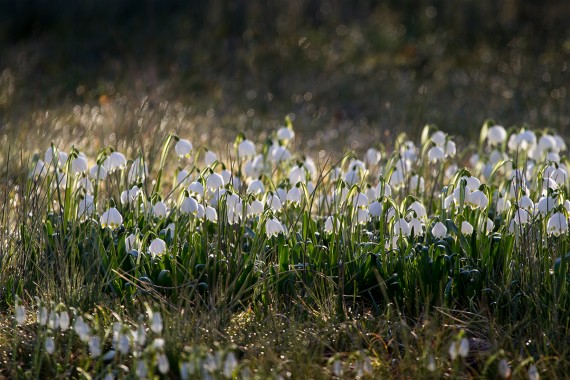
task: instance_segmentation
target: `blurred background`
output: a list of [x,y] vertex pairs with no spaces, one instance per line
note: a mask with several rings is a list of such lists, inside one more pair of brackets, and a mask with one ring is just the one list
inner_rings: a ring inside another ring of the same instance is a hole
[[[446,131],[469,138],[476,136],[484,120],[490,117],[506,127],[525,124],[538,128],[551,127],[568,136],[569,114],[570,1],[497,0],[400,0],[378,1],[299,0],[281,1],[241,0],[228,1],[152,0],[1,0],[0,5],[0,121],[2,130],[27,130],[16,137],[27,142],[32,131],[41,138],[52,138],[50,131],[75,136],[78,142],[101,134],[101,144],[112,143],[129,136],[144,124],[150,129],[176,119],[165,128],[197,136],[206,143],[214,138],[230,139],[241,130],[256,138],[264,138],[267,128],[282,125],[285,115],[290,115],[304,147],[309,150],[342,146],[356,149],[404,131],[416,137],[425,123],[432,123]],[[111,130],[114,138],[92,130],[84,116],[95,114],[106,116],[95,124]]]

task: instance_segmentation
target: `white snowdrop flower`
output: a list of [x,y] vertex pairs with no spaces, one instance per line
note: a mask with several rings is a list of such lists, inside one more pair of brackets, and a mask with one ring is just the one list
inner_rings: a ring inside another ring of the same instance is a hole
[[464,358],[466,358],[468,355],[470,346],[468,338],[463,337],[460,341],[458,349],[458,355]]
[[137,378],[142,379],[146,379],[148,376],[148,368],[146,363],[144,359],[140,359],[136,361],[138,362],[137,363],[135,371]]
[[209,150],[205,152],[204,157],[204,161],[205,165],[209,167],[213,165],[218,159],[217,155],[213,152],[210,150]]
[[227,378],[229,379],[233,377],[233,374],[236,369],[238,365],[238,362],[236,357],[234,353],[233,352],[229,352],[226,356],[223,366],[223,375]]
[[520,133],[511,135],[508,142],[508,147],[511,152],[515,152],[519,150],[527,151],[536,146],[536,135],[532,131],[528,130],[522,130]]
[[488,234],[492,232],[494,228],[494,222],[489,218],[487,218],[486,225],[485,224],[486,229],[486,233]]
[[373,148],[369,148],[366,153],[365,158],[365,162],[369,165],[375,165],[379,163],[381,159],[381,154],[377,149]]
[[423,226],[421,220],[418,218],[412,218],[409,224],[410,229],[414,236],[421,236],[424,234],[423,230]]
[[47,324],[48,316],[48,311],[46,307],[42,305],[41,304],[38,308],[36,315],[37,319],[37,323],[41,326],[45,326]]
[[453,203],[454,199],[454,195],[453,194],[448,196],[444,199],[444,205],[443,205],[445,210],[448,211]]
[[46,337],[44,345],[45,351],[50,355],[54,353],[55,351],[55,343],[53,337],[49,336],[47,337]]
[[435,357],[432,355],[434,354],[430,354],[428,358],[428,362],[427,367],[428,371],[433,372],[437,369],[436,364]]
[[100,356],[102,354],[100,338],[97,336],[92,336],[89,340],[88,344],[89,348],[91,358],[96,358]]
[[445,158],[445,154],[444,150],[440,147],[439,146],[435,146],[431,148],[430,148],[428,152],[428,160],[433,163],[443,160]]
[[282,205],[281,201],[278,196],[272,193],[267,193],[266,198],[266,204],[269,208],[275,212],[277,212],[281,211],[282,207]]
[[35,178],[42,176],[46,174],[48,169],[48,165],[46,165],[40,158],[34,167],[34,168],[31,175]]
[[366,166],[364,162],[356,159],[354,159],[350,161],[348,165],[347,171],[351,171],[356,170],[364,172],[366,170]]
[[166,250],[166,245],[165,241],[159,238],[154,238],[149,246],[149,250],[150,254],[154,257],[158,255],[162,255]]
[[499,376],[504,379],[508,379],[512,377],[511,376],[512,371],[506,359],[502,359],[499,361],[498,368]]
[[568,213],[570,213],[570,200],[566,199],[563,203],[563,207],[565,208]]
[[[61,172],[58,171],[57,174],[56,181],[57,181],[55,185],[61,189],[65,189],[67,185],[67,176],[65,173]],[[56,186],[51,185],[54,187]]]
[[200,220],[203,220],[205,217],[205,207],[201,204],[199,202],[198,207],[198,209],[196,214],[196,218]]
[[301,166],[295,165],[290,169],[288,177],[291,185],[294,186],[298,183],[301,182],[306,183],[306,174],[305,169]]
[[208,177],[206,181],[206,187],[208,191],[213,192],[225,186],[223,178],[220,174],[216,173],[211,173]]
[[23,325],[25,321],[26,315],[26,310],[18,296],[16,300],[15,311],[15,319],[18,325]]
[[507,137],[507,133],[504,127],[499,125],[494,125],[488,129],[487,138],[489,145],[494,146],[502,144],[506,139]]
[[248,194],[253,194],[257,195],[265,193],[265,188],[261,180],[257,179],[251,182],[248,186],[247,191]]
[[416,193],[423,193],[425,190],[425,182],[424,178],[417,175],[417,174],[412,176],[411,175],[409,182],[409,188],[411,192]]
[[249,209],[250,215],[248,216],[256,217],[254,216],[259,216],[263,213],[264,209],[264,207],[263,202],[262,202],[259,200],[254,200],[253,202],[252,200],[250,207],[250,211]]
[[130,235],[125,238],[125,248],[127,252],[135,248],[136,240],[136,235],[135,235],[131,233]]
[[176,184],[180,184],[180,185],[184,186],[192,182],[192,175],[188,171],[183,169],[178,172],[176,179]]
[[522,225],[526,224],[530,221],[530,217],[529,212],[522,208],[520,208],[515,211],[514,215],[514,219],[517,224]]
[[143,181],[148,175],[148,167],[139,155],[133,162],[129,170],[127,178],[129,183],[134,183],[139,181]]
[[536,366],[537,365],[532,364],[529,368],[527,372],[527,379],[530,380],[539,380],[540,378],[539,372]]
[[191,142],[185,139],[179,139],[175,145],[175,151],[179,158],[188,157],[190,157],[191,153],[193,149],[193,146]]
[[478,190],[481,184],[480,180],[476,177],[471,176],[469,177],[465,177],[465,176],[461,178],[466,180],[466,186],[472,191]]
[[511,202],[505,198],[500,198],[497,200],[497,204],[496,209],[497,213],[501,213],[511,208]]
[[455,156],[456,152],[456,143],[450,140],[445,143],[443,148],[444,148],[445,155],[451,157]]
[[85,194],[79,202],[78,205],[78,216],[81,217],[85,217],[94,213],[95,212],[94,203],[94,197],[90,194]]
[[360,174],[358,170],[351,170],[346,173],[344,177],[344,181],[350,186],[360,183],[361,177],[360,179]]
[[544,134],[546,135],[541,136],[538,141],[538,148],[541,152],[556,151],[557,151],[557,143],[554,137],[550,135]]
[[58,157],[57,150],[52,146],[49,146],[44,154],[44,160],[47,164],[48,166],[53,165],[58,166],[58,160],[57,162]]
[[75,331],[83,342],[87,342],[90,336],[90,329],[89,325],[85,322],[82,316],[81,315],[77,317],[76,316],[74,323],[74,329]]
[[391,176],[390,177],[389,184],[397,189],[402,186],[405,182],[405,178],[403,172],[399,170],[394,170]]
[[437,222],[434,226],[431,231],[433,236],[436,238],[440,239],[446,236],[447,234],[447,229],[445,225],[441,222]]
[[258,155],[253,159],[251,159],[245,162],[244,172],[246,176],[247,177],[252,178],[256,178],[260,176],[264,170],[265,165],[264,163],[264,159],[262,155]]
[[107,176],[107,171],[103,165],[98,165],[96,164],[90,168],[89,171],[89,177],[94,180],[105,180]]
[[389,184],[384,182],[379,182],[376,188],[376,197],[378,197],[378,198],[383,196],[388,197],[390,197],[392,192]]
[[234,176],[232,172],[226,169],[223,169],[220,174],[222,177],[224,185],[227,184],[231,183],[233,180]]
[[180,211],[185,214],[191,214],[196,215],[198,211],[198,202],[192,197],[185,197],[182,202],[180,206]]
[[190,183],[187,188],[188,192],[192,193],[200,197],[200,198],[204,196],[204,189],[203,185],[199,182],[197,181],[193,181],[195,182]]
[[160,373],[164,375],[168,373],[170,368],[167,356],[163,353],[162,353],[157,356],[157,365]]
[[403,218],[402,218],[397,221],[396,222],[393,227],[394,234],[397,236],[401,235],[405,237],[409,236],[411,234],[411,230],[409,225],[405,219]]
[[458,347],[457,342],[453,341],[450,345],[448,351],[448,353],[452,361],[454,361],[458,356]]
[[555,169],[554,169],[550,175],[550,178],[554,181],[555,181],[557,185],[562,186],[567,182],[568,178],[568,174],[565,170],[560,167]]
[[297,187],[292,187],[288,192],[286,197],[286,201],[289,203],[293,203],[294,204],[299,205],[301,201],[301,195],[302,197],[301,189]]
[[479,154],[475,153],[471,155],[469,159],[469,165],[474,168],[480,161],[480,157]]
[[76,186],[77,189],[82,189],[86,192],[88,193],[92,193],[94,190],[93,186],[90,180],[86,177],[82,177],[77,181]]
[[129,204],[133,204],[136,200],[139,195],[141,195],[141,190],[137,187],[139,186],[134,186],[129,190],[124,190],[121,194],[120,200],[123,205]]
[[218,219],[217,210],[210,206],[206,206],[205,211],[205,218],[209,221],[215,223],[216,223]]
[[123,218],[119,211],[115,207],[111,207],[100,216],[100,223],[103,228],[110,227],[111,229],[115,229],[120,226],[123,222]]
[[396,216],[396,210],[392,207],[390,207],[387,212],[387,220],[389,221]]
[[360,192],[355,195],[352,200],[353,207],[368,207],[369,203],[369,199],[368,198],[365,194]]
[[63,310],[59,312],[59,326],[62,331],[66,331],[69,329],[70,323],[70,318],[68,312],[65,310]]
[[274,146],[274,147],[271,151],[271,158],[273,162],[277,163],[284,162],[290,159],[291,158],[291,154],[289,150],[286,147],[278,145],[279,146]]
[[326,218],[325,225],[325,233],[330,234],[334,232],[340,232],[340,222],[336,217],[330,216]]
[[474,229],[472,225],[467,221],[463,221],[461,225],[461,233],[465,235],[470,235],[473,233]]
[[564,214],[560,212],[555,212],[549,219],[547,225],[547,232],[555,236],[559,236],[568,232],[568,220]]
[[342,169],[339,167],[335,167],[330,170],[329,177],[330,181],[333,182],[337,180],[342,177]]
[[150,329],[156,334],[161,334],[163,329],[163,320],[160,312],[155,310],[152,314],[151,319],[150,317],[151,321]]
[[441,147],[445,144],[446,140],[446,135],[444,132],[440,131],[437,131],[433,133],[430,138],[436,145],[436,146]]
[[365,194],[370,201],[375,199],[377,198],[376,193],[376,189],[373,187],[368,187],[365,192]]
[[402,158],[400,158],[395,164],[395,168],[400,171],[404,173],[408,173],[411,169],[411,162]]
[[105,160],[103,164],[104,168],[106,169],[107,173],[112,173],[118,170],[124,169],[127,165],[127,161],[125,157],[122,153],[114,151]]
[[153,206],[153,215],[156,217],[161,218],[166,217],[168,211],[166,203],[162,201],[157,201]]
[[542,196],[539,200],[536,205],[536,209],[542,214],[544,215],[546,214],[556,206],[556,202],[552,197],[548,196]]
[[59,327],[59,314],[54,311],[56,310],[51,310],[48,317],[48,328],[52,330],[57,330]]
[[525,209],[525,210],[529,211],[534,209],[535,207],[535,205],[531,198],[526,195],[523,196],[519,198],[518,204],[519,208]]
[[279,188],[275,189],[275,193],[282,203],[286,202],[287,195],[287,191],[283,188],[281,187],[277,187]]
[[255,145],[252,141],[245,139],[238,144],[238,157],[241,158],[247,158],[254,157],[256,154],[256,150]]
[[79,156],[75,158],[72,162],[71,166],[71,170],[72,174],[78,174],[87,172],[88,168],[88,165],[87,160],[85,156],[79,155]]
[[280,234],[284,234],[284,230],[283,226],[280,221],[275,218],[268,218],[266,222],[266,234],[268,238],[279,235]]
[[356,214],[356,222],[359,224],[364,224],[370,220],[369,212],[368,209],[364,208],[358,208]]
[[292,128],[286,127],[281,127],[277,132],[277,136],[279,140],[283,140],[287,141],[292,140],[295,136],[295,134]]
[[475,208],[480,208],[478,209],[484,210],[487,206],[489,202],[487,197],[483,191],[479,190],[475,190],[467,196],[466,195],[466,200],[468,204],[469,204]]
[[381,203],[378,201],[375,201],[371,202],[368,209],[369,211],[370,216],[375,217],[379,217],[382,215],[383,207],[382,203]]
[[415,201],[408,207],[408,211],[412,211],[415,212],[416,216],[415,217],[420,219],[423,220],[427,220],[427,212],[425,208],[420,202],[416,201]]

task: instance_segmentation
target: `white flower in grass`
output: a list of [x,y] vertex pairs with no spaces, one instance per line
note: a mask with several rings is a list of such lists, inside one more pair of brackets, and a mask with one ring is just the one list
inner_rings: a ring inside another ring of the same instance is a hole
[[493,231],[494,227],[494,221],[489,218],[487,218],[486,224],[485,226],[487,235]]
[[301,189],[298,187],[292,187],[288,192],[286,197],[286,201],[293,204],[298,205],[300,204],[302,197]]
[[149,246],[149,251],[153,257],[157,256],[158,255],[162,255],[166,250],[166,245],[165,241],[159,238],[154,238]]
[[453,362],[458,356],[458,345],[456,341],[453,341],[450,345],[448,349],[448,353],[450,357],[450,358]]
[[48,165],[47,165],[40,159],[39,159],[34,168],[32,172],[32,177],[36,178],[40,176],[42,176],[46,174],[48,169]]
[[151,320],[151,324],[150,329],[156,334],[161,334],[163,329],[163,320],[160,311],[156,311],[152,313]]
[[295,186],[297,183],[301,182],[306,183],[306,173],[305,169],[301,166],[295,165],[290,169],[288,177],[291,185]]
[[187,188],[188,192],[192,193],[198,196],[199,197],[203,197],[204,195],[204,189],[203,185],[199,182],[197,181],[193,181],[195,182],[190,183]]
[[511,204],[512,203],[505,198],[500,198],[497,200],[497,204],[496,209],[497,213],[501,213],[511,208]]
[[90,336],[90,329],[89,325],[85,322],[82,316],[79,316],[75,319],[73,327],[75,331],[83,342],[87,342]]
[[507,137],[507,133],[504,127],[499,125],[494,125],[488,129],[487,138],[489,145],[494,146],[502,144],[506,139]]
[[69,313],[66,311],[68,310],[63,310],[59,312],[59,326],[62,331],[67,331],[69,328],[70,324],[70,320]]
[[433,372],[437,369],[436,364],[435,357],[432,355],[434,354],[430,354],[428,358],[428,362],[427,367],[428,371]]
[[78,204],[78,216],[81,217],[87,216],[93,214],[95,210],[94,205],[94,197],[90,194],[85,194]]
[[132,234],[131,234],[125,238],[125,248],[127,252],[135,248],[136,240],[136,235]]
[[103,213],[100,218],[100,223],[103,228],[109,227],[112,229],[119,227],[123,222],[123,218],[119,211],[114,207],[112,207]]
[[349,170],[345,175],[344,177],[344,181],[350,186],[357,184],[360,182],[360,174],[358,170]]
[[44,344],[45,351],[50,355],[54,353],[55,351],[55,342],[53,338],[54,337],[49,336],[47,337],[46,338]]
[[89,169],[89,177],[94,180],[105,180],[107,176],[107,169],[102,165],[98,165],[96,164]]
[[525,209],[519,208],[514,213],[514,219],[516,223],[520,225],[524,225],[528,223],[530,221],[530,217],[529,213]]
[[559,236],[568,232],[568,220],[564,214],[560,212],[555,212],[549,219],[547,225],[547,232],[555,236]]
[[369,203],[369,200],[367,196],[363,193],[357,193],[352,199],[353,208],[354,207],[368,207]]
[[226,357],[223,364],[223,375],[227,378],[229,379],[233,377],[233,374],[236,369],[238,365],[238,362],[236,357],[234,353],[233,352],[229,352],[226,356]]
[[386,197],[390,197],[392,192],[389,184],[384,182],[379,182],[377,186],[376,187],[376,197],[380,198],[380,197],[384,196]]
[[210,206],[206,206],[205,211],[205,216],[207,220],[211,222],[216,223],[218,219],[217,210]]
[[262,181],[258,179],[256,179],[251,182],[248,186],[247,191],[248,194],[253,194],[257,195],[265,193],[265,188]]
[[444,151],[441,147],[437,146],[433,146],[435,147],[430,148],[428,152],[428,160],[433,163],[443,160],[446,156]]
[[88,166],[87,159],[84,155],[79,155],[79,156],[75,158],[72,162],[71,167],[71,173],[73,174],[77,174],[84,173],[88,170]]
[[466,358],[468,355],[470,346],[468,338],[465,338],[465,337],[460,340],[458,348],[458,355],[464,358]]
[[15,313],[15,319],[18,325],[23,325],[25,321],[26,315],[26,311],[19,297],[16,298]]
[[277,132],[277,136],[279,140],[283,140],[287,141],[292,140],[295,136],[295,134],[292,128],[286,127],[281,127]]
[[142,181],[149,175],[148,167],[144,161],[140,156],[134,160],[128,173],[127,179],[130,184],[135,182]]
[[375,165],[379,163],[381,159],[381,154],[377,149],[373,148],[369,148],[366,153],[365,157],[365,161],[370,165]]
[[356,222],[359,224],[364,224],[370,220],[370,218],[368,209],[364,208],[359,208],[357,209],[356,218]]
[[378,198],[376,194],[376,189],[373,187],[367,187],[366,192],[365,190],[365,195],[367,196],[369,200],[373,200],[377,198]]
[[213,192],[221,188],[225,185],[223,177],[220,174],[216,173],[211,173],[208,177],[206,181],[206,188],[211,192]]
[[467,221],[463,221],[461,225],[461,233],[465,235],[470,235],[473,233],[474,229],[472,225]]
[[424,178],[419,176],[416,174],[411,177],[409,181],[409,187],[411,192],[416,193],[423,193],[425,190],[425,182]]
[[487,207],[488,203],[489,203],[488,198],[484,192],[480,190],[476,190],[472,192],[467,196],[466,194],[466,203],[470,205],[474,208],[478,208],[482,210],[483,210]]
[[254,216],[259,216],[263,213],[264,209],[264,207],[263,202],[262,202],[258,200],[254,200],[251,204],[249,210],[249,215],[247,216],[256,217]]
[[65,152],[61,152],[51,146],[46,150],[46,151],[44,155],[44,160],[47,164],[49,168],[49,166],[62,167],[67,161],[68,156]]
[[142,379],[144,379],[148,377],[148,368],[145,360],[144,359],[140,359],[136,361],[138,362],[137,363],[135,371],[137,378]]
[[[389,185],[392,186],[397,189],[402,186],[405,182],[405,178],[403,172],[400,170],[393,170],[391,177],[390,175]],[[391,193],[391,188],[390,191]]]
[[445,225],[441,222],[437,222],[434,226],[431,231],[433,236],[436,238],[440,239],[445,237],[447,234],[447,229]]
[[545,196],[541,197],[536,205],[537,211],[544,215],[546,214],[556,206],[556,202],[552,197],[548,196]]
[[523,196],[519,198],[518,204],[519,208],[529,211],[533,210],[535,207],[535,205],[531,198],[526,195]]
[[90,180],[86,177],[82,177],[77,181],[76,186],[77,189],[82,189],[86,192],[88,193],[92,193],[94,190],[93,186]]
[[278,187],[275,191],[276,194],[281,201],[282,203],[286,202],[287,191],[282,187]]
[[284,234],[285,232],[283,226],[279,220],[275,218],[271,218],[266,220],[266,234],[268,238],[279,235],[280,234]]
[[267,193],[266,200],[266,204],[272,211],[277,212],[278,212],[282,209],[282,205],[281,201],[278,196],[272,193]]
[[382,203],[381,203],[377,201],[372,201],[374,202],[371,202],[368,208],[370,216],[375,217],[379,217],[382,215],[383,207]]
[[446,142],[443,147],[444,149],[445,155],[451,157],[455,156],[456,152],[456,143],[450,140]]
[[499,376],[504,379],[508,379],[511,378],[512,371],[506,359],[502,359],[499,361],[498,368]]
[[180,206],[180,211],[185,214],[189,214],[196,215],[198,211],[198,202],[192,197],[185,197],[182,202]]
[[169,366],[169,362],[167,356],[163,353],[162,353],[157,356],[157,366],[159,370],[160,373],[164,375],[168,373],[170,368]]
[[91,358],[96,358],[100,356],[102,354],[100,337],[96,336],[92,336],[89,340],[88,344],[90,353]]
[[36,313],[37,321],[37,323],[41,326],[46,326],[48,319],[48,310],[44,305],[40,304]]
[[326,218],[325,225],[325,233],[330,234],[334,232],[340,232],[340,222],[336,217],[330,216]]
[[393,229],[395,235],[397,236],[401,235],[405,237],[409,236],[411,233],[411,229],[409,225],[405,219],[403,218],[402,218],[395,222]]
[[123,205],[130,204],[134,203],[138,197],[141,193],[141,189],[138,188],[138,186],[134,186],[129,190],[124,190],[121,194],[120,200]]
[[190,157],[191,153],[193,149],[193,146],[191,142],[185,139],[179,139],[175,145],[175,151],[179,158],[188,157]]
[[105,160],[103,163],[104,168],[106,169],[107,173],[112,173],[118,170],[124,169],[127,165],[127,161],[125,157],[122,153],[118,152],[112,152]]
[[529,368],[527,372],[527,376],[528,380],[538,380],[540,379],[540,375],[536,365],[532,364]]
[[440,146],[440,147],[444,145],[446,141],[446,135],[444,132],[440,131],[437,131],[433,133],[430,138],[436,145],[436,146]]
[[256,155],[256,150],[255,145],[252,141],[245,139],[238,146],[238,154],[239,158],[247,158],[252,157]]
[[425,208],[420,202],[416,201],[415,201],[408,207],[408,211],[411,212],[411,211],[415,212],[415,217],[420,219],[423,220],[427,220],[427,213]]
[[411,232],[415,236],[421,236],[424,234],[423,230],[423,226],[421,220],[417,218],[413,218],[409,223],[409,225]]
[[283,146],[275,146],[271,151],[271,158],[273,162],[277,163],[284,162],[290,159],[291,155],[290,151],[285,147]]
[[168,210],[166,203],[162,201],[157,201],[153,206],[153,215],[158,218],[161,218],[166,217]]
[[202,220],[204,219],[206,215],[205,211],[205,207],[201,204],[199,202],[198,207],[198,209],[196,214],[196,218],[200,220]]
[[183,186],[187,185],[192,182],[192,175],[187,170],[183,169],[178,172],[176,179],[176,184],[179,184]]
[[218,159],[217,155],[213,152],[209,150],[207,152],[206,150],[204,157],[204,161],[205,165],[209,167],[213,165]]

